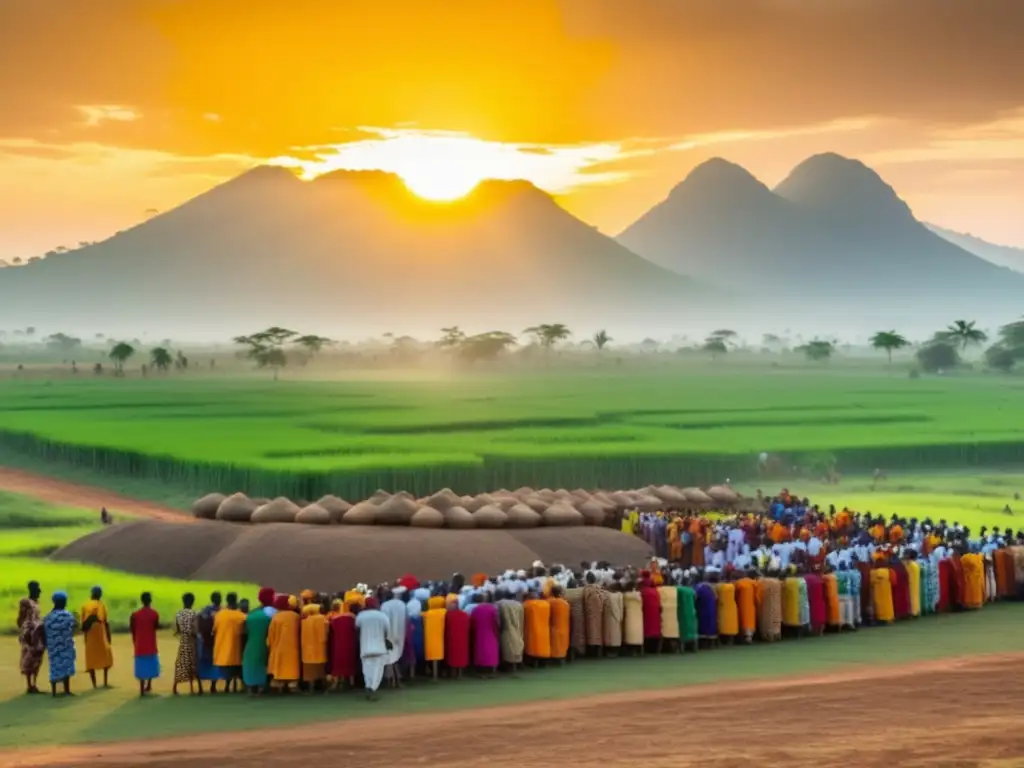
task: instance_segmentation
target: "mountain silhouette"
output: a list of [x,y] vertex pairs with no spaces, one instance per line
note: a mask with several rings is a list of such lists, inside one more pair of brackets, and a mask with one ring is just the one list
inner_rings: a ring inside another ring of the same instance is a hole
[[1024,273],[1024,248],[994,244],[967,233],[961,233],[932,224],[925,224],[931,231],[955,245],[999,266]]
[[432,331],[456,323],[471,329],[518,329],[540,322],[562,322],[594,328],[692,312],[721,293],[648,262],[559,207],[551,197],[527,182],[485,181],[463,200],[442,205],[413,196],[397,176],[381,172],[335,172],[305,183],[283,167],[258,167],[104,242],[0,273],[0,324],[35,325],[47,328],[117,328],[173,332],[189,329],[216,329],[221,337],[276,324],[332,335],[397,330],[408,333]]
[[805,311],[834,312],[843,300],[843,312],[871,309],[877,318],[895,322],[948,317],[949,312],[989,316],[999,312],[1019,313],[1019,297],[1024,289],[1024,277],[995,265],[936,235],[915,218],[910,208],[876,172],[860,162],[831,153],[813,156],[801,163],[772,191],[741,168],[720,159],[709,160],[696,168],[663,200],[617,237],[625,247],[669,269],[742,293],[796,297]]

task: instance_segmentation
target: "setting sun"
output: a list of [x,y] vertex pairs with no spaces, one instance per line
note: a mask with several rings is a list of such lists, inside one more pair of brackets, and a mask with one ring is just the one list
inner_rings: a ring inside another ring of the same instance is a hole
[[381,170],[398,175],[412,192],[423,199],[441,202],[456,200],[472,192],[485,179],[526,180],[551,193],[561,193],[582,185],[617,181],[622,174],[608,171],[596,172],[591,167],[619,159],[624,155],[622,145],[615,143],[572,145],[545,145],[489,141],[458,132],[430,131],[408,128],[359,128],[360,138],[344,143],[295,148],[292,154],[274,158],[271,163],[301,170],[303,178],[310,179],[337,170]]

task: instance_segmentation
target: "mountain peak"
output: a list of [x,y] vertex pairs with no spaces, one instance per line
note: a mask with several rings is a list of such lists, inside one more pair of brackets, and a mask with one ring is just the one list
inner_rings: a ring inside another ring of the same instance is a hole
[[768,188],[743,167],[720,157],[714,157],[694,167],[682,182],[676,185],[670,193],[670,198],[695,194],[720,200],[729,196],[771,193]]
[[859,160],[848,158],[832,152],[812,156],[797,165],[774,190],[777,195],[815,211],[833,224],[856,226],[885,224],[902,225],[916,222],[909,207],[877,173]]

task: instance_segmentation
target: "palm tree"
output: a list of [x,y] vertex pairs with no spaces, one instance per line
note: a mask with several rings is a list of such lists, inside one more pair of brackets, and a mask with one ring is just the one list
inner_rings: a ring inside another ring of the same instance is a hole
[[983,330],[976,328],[976,321],[957,320],[938,335],[958,346],[962,355],[969,345],[979,345],[987,341],[988,336]]
[[123,342],[118,342],[111,350],[109,354],[110,359],[114,362],[115,370],[115,374],[119,376],[123,374],[123,366],[126,361],[134,355],[135,351],[134,347],[127,343]]
[[173,361],[172,356],[169,350],[164,347],[156,347],[151,350],[151,361],[153,367],[162,372],[167,372]]
[[603,350],[606,345],[613,340],[608,334],[606,330],[603,329],[594,334],[592,340],[594,344],[599,351]]
[[904,348],[910,345],[910,341],[894,330],[889,331],[880,331],[874,334],[870,339],[870,343],[873,348],[877,350],[886,350],[889,364],[891,367],[893,351]]

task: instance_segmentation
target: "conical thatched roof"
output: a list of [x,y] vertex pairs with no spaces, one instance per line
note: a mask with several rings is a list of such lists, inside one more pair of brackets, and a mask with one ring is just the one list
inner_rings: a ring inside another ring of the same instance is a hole
[[582,526],[585,522],[585,518],[581,513],[571,506],[563,502],[555,502],[548,507],[541,515],[545,526]]
[[529,495],[523,499],[522,503],[536,512],[542,514],[547,509],[550,504],[536,495]]
[[454,506],[443,512],[445,527],[455,529],[459,529],[476,528],[476,523],[472,513],[460,506]]
[[192,506],[192,513],[194,517],[201,519],[215,519],[217,511],[220,505],[226,498],[225,494],[215,493],[210,493],[195,501]]
[[585,524],[590,525],[603,525],[606,518],[606,509],[596,500],[593,499],[576,505],[576,509],[583,515]]
[[698,488],[684,488],[682,491],[686,499],[687,503],[694,504],[711,504],[713,501],[710,496],[700,489]]
[[367,502],[378,506],[388,499],[393,495],[386,491],[379,489],[376,492],[366,499]]
[[342,523],[352,525],[374,525],[379,509],[376,505],[368,502],[362,502],[355,505],[342,516]]
[[472,513],[477,528],[503,528],[507,522],[508,518],[506,513],[499,507],[493,504],[489,504],[481,507]]
[[418,528],[443,528],[445,523],[444,514],[440,511],[428,506],[421,506],[414,514],[410,520],[409,526]]
[[652,493],[669,506],[677,506],[685,503],[686,499],[679,488],[666,485],[654,488]]
[[495,504],[495,501],[489,494],[483,493],[471,498],[464,506],[467,510],[473,513],[486,506],[490,506]]
[[544,488],[536,491],[536,495],[542,499],[550,503],[558,500],[554,491],[548,488]]
[[408,525],[413,515],[418,511],[419,507],[415,500],[410,497],[396,494],[381,504],[378,508],[375,524],[382,525]]
[[525,504],[516,504],[506,511],[507,519],[506,528],[533,528],[542,525],[542,516]]
[[738,493],[728,486],[722,485],[717,485],[709,488],[706,492],[715,502],[722,504],[732,504],[738,501],[740,497]]
[[645,493],[641,493],[636,497],[635,506],[642,511],[653,512],[663,509],[665,505],[659,497]]
[[461,501],[460,497],[448,488],[444,488],[439,491],[424,499],[424,504],[442,512],[453,506],[458,506]]
[[257,507],[262,506],[269,503],[273,500],[266,497],[255,497],[251,499],[256,505]]
[[332,523],[340,523],[344,514],[353,507],[345,500],[333,495],[325,495],[315,503],[324,509],[330,514]]
[[528,496],[532,495],[536,493],[535,489],[529,487],[523,486],[518,488],[513,492],[517,497],[524,498]]
[[255,501],[240,493],[235,493],[222,501],[218,508],[215,516],[217,520],[233,522],[250,522],[252,514],[258,506]]
[[300,524],[321,525],[329,525],[334,521],[330,512],[318,504],[314,503],[302,508],[295,517],[295,522]]
[[617,508],[624,509],[636,506],[636,499],[635,495],[622,491],[618,491],[608,494],[609,498],[616,504]]
[[302,509],[285,497],[279,497],[261,506],[254,511],[250,520],[254,523],[293,523]]

